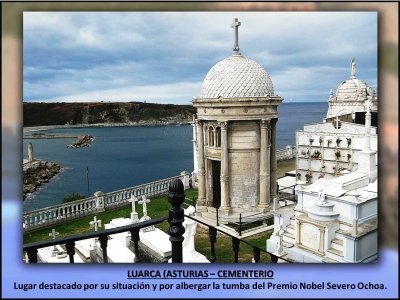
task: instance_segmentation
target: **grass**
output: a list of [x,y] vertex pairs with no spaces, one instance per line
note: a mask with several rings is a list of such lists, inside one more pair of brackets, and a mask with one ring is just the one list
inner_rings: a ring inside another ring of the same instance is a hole
[[[53,228],[59,233],[59,237],[88,232],[92,231],[89,226],[89,222],[93,220],[93,215],[68,222],[25,234],[23,240],[25,244],[33,242],[44,241],[50,239],[49,234]],[[215,245],[217,262],[234,262],[232,247],[232,241],[231,237],[219,234]],[[148,211],[150,216],[155,219],[160,217],[167,216],[170,205],[166,196],[161,196],[150,199],[152,200],[148,205]],[[207,257],[210,257],[210,242],[208,233],[208,229],[198,226],[195,240],[196,250]],[[102,220],[102,224],[109,223],[112,219],[122,217],[129,218],[131,211],[131,204],[111,211],[107,211],[96,214],[97,218]],[[241,243],[239,254],[239,262],[251,262],[253,255],[253,250],[251,246]],[[244,240],[262,249],[265,249],[265,243],[270,234],[263,233],[244,239]],[[197,197],[197,190],[191,189],[185,191],[186,198],[192,199],[192,197]],[[168,221],[155,226],[166,232],[169,227]],[[270,262],[268,254],[261,254],[261,262]],[[137,209],[140,218],[142,215],[141,208]],[[191,204],[191,201],[186,200],[186,203]]]
[[[24,244],[40,241],[44,241],[50,239],[49,234],[53,228],[59,233],[59,237],[88,232],[92,231],[89,226],[89,222],[93,220],[93,215],[68,222],[32,232],[24,235],[23,240]],[[215,245],[217,262],[233,262],[232,240],[230,236],[218,235],[216,244]],[[152,200],[148,205],[148,211],[150,216],[155,219],[160,217],[167,216],[170,205],[166,196],[161,196],[150,199]],[[208,258],[210,255],[210,242],[208,233],[208,229],[198,226],[195,240],[196,250],[204,255]],[[103,224],[109,223],[112,219],[124,217],[129,219],[131,211],[131,204],[114,210],[102,212],[96,215],[98,219],[102,220]],[[247,242],[262,249],[266,248],[266,241],[269,237],[271,233],[264,232],[244,239]],[[253,255],[253,251],[252,246],[240,242],[239,262],[251,262]],[[295,160],[279,161],[277,165],[278,169],[277,178],[284,176],[284,173],[295,168]],[[185,191],[187,199],[197,198],[197,190],[189,189]],[[164,222],[155,226],[167,233],[169,226],[168,222]],[[260,262],[270,262],[270,258],[268,254],[262,252]],[[143,214],[137,204],[137,210],[140,218]],[[186,204],[192,204],[190,200],[186,200]]]

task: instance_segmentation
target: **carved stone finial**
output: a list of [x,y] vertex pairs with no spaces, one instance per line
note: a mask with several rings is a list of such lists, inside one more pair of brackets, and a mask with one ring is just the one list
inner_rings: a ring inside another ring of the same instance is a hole
[[333,91],[334,90],[330,89],[329,99],[333,99],[334,97]]
[[354,78],[356,78],[356,67],[355,58],[352,58],[351,63],[351,76],[352,80]]

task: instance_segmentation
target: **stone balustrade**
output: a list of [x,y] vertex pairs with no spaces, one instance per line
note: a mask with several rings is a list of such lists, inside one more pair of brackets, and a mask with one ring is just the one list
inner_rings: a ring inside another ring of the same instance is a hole
[[296,146],[291,146],[289,145],[284,148],[285,149],[280,149],[276,151],[276,157],[277,161],[286,160],[290,159],[295,158],[297,153]]
[[28,232],[34,230],[47,227],[85,216],[97,213],[106,210],[111,209],[128,204],[128,201],[132,195],[139,197],[144,196],[149,197],[153,197],[165,194],[168,190],[168,185],[171,180],[178,178],[184,181],[183,175],[181,175],[152,182],[108,193],[105,193],[99,197],[89,197],[87,198],[40,209],[28,212],[23,215],[23,224],[24,232]]

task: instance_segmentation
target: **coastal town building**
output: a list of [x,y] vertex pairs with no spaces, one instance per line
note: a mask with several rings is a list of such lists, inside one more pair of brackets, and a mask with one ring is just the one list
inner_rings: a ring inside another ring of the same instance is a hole
[[254,61],[245,57],[240,53],[238,38],[238,27],[242,24],[235,18],[232,27],[234,31],[234,45],[232,54],[212,67],[204,79],[200,96],[193,99],[193,105],[197,110],[197,116],[195,122],[196,133],[194,139],[197,145],[197,183],[198,189],[197,214],[212,219],[216,219],[216,210],[219,210],[219,218],[221,223],[226,223],[230,220],[238,217],[239,213],[246,214],[253,214],[259,212],[261,218],[271,210],[271,200],[277,194],[276,181],[276,125],[278,118],[278,106],[282,102],[282,98],[274,93],[273,84],[270,77],[264,68]]

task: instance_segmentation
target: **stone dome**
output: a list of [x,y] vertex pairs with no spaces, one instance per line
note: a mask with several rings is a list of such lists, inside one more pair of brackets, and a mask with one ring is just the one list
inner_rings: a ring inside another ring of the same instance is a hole
[[367,95],[367,89],[368,87],[366,83],[356,78],[352,78],[345,81],[338,86],[336,94],[336,99],[334,100],[341,101],[350,101],[354,100],[354,101],[366,99]]
[[253,97],[265,97],[266,95],[273,96],[274,94],[273,85],[269,75],[261,65],[250,59],[246,58],[239,54],[233,54],[213,66],[207,74],[203,82],[200,98],[230,98]]

